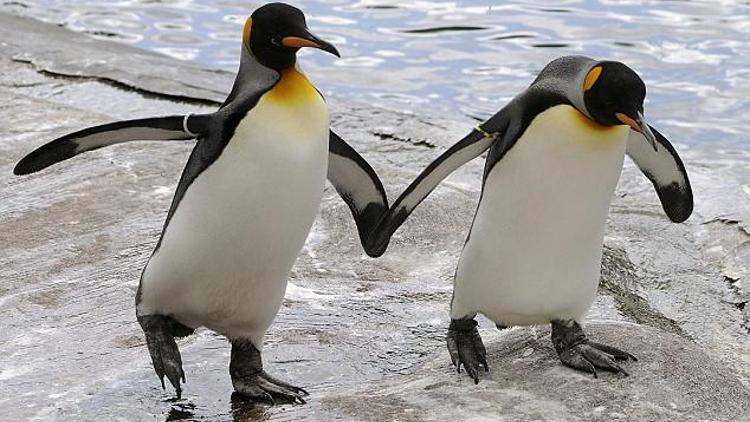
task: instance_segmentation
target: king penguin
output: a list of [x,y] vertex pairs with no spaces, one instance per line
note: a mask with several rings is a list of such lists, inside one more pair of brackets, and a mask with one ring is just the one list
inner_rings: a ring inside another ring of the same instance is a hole
[[307,392],[265,373],[261,358],[263,337],[281,306],[290,271],[304,243],[320,205],[326,177],[349,206],[362,238],[388,209],[385,191],[375,172],[359,154],[329,129],[329,113],[323,97],[296,65],[296,52],[303,47],[317,48],[338,56],[337,48],[309,32],[303,12],[283,3],[270,3],[255,10],[244,25],[240,67],[233,88],[223,105],[213,114],[174,116],[117,122],[85,129],[50,142],[22,159],[13,170],[16,174],[29,174],[86,151],[133,140],[179,140],[198,139],[180,179],[158,243],[142,273],[136,297],[136,317],[143,329],[155,372],[162,381],[166,375],[180,398],[185,375],[175,338],[188,335],[201,326],[226,336],[231,343],[230,374],[235,391],[251,398],[303,402]]
[[488,150],[480,200],[454,276],[447,347],[458,372],[462,364],[477,383],[480,364],[487,370],[486,351],[473,318],[480,312],[500,327],[552,324],[552,342],[563,364],[595,375],[598,369],[627,374],[619,362],[635,358],[628,352],[588,340],[580,324],[596,297],[600,276],[603,238],[612,195],[619,179],[626,153],[654,185],[668,218],[679,223],[689,218],[693,208],[692,192],[684,165],[669,140],[645,122],[642,109],[647,88],[639,76],[624,64],[613,61],[598,61],[582,56],[567,56],[550,62],[527,89],[430,164],[394,203],[371,235],[369,248],[378,256],[386,250],[390,237],[417,205],[452,171]]

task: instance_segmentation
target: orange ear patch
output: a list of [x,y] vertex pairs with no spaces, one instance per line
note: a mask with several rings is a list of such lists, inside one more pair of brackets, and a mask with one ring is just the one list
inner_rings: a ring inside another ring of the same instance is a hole
[[243,43],[248,47],[246,48],[250,48],[250,41],[252,25],[252,17],[248,18],[244,26],[243,33]]
[[590,90],[594,85],[600,76],[602,72],[602,66],[597,66],[590,70],[585,79],[584,84],[584,91]]

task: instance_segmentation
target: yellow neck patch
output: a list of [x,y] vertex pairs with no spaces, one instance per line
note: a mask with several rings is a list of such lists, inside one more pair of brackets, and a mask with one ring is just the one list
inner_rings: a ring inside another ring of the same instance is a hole
[[243,31],[243,42],[245,46],[249,49],[250,47],[250,41],[252,25],[252,18],[248,18],[246,21]]
[[280,80],[265,96],[271,101],[287,104],[295,104],[313,101],[320,99],[320,95],[304,74],[301,73],[293,67],[282,71]]
[[527,130],[529,139],[538,138],[541,145],[553,141],[552,144],[563,145],[570,153],[585,152],[606,151],[612,148],[618,148],[626,142],[629,128],[623,125],[613,126],[600,125],[589,118],[570,105],[559,105],[548,109],[535,118]]
[[565,117],[569,119],[573,124],[585,130],[590,131],[607,131],[616,126],[608,126],[602,125],[575,109],[571,107],[568,111],[569,115]]
[[602,66],[597,66],[590,70],[585,79],[584,84],[584,91],[590,90],[594,85],[600,76],[602,72]]

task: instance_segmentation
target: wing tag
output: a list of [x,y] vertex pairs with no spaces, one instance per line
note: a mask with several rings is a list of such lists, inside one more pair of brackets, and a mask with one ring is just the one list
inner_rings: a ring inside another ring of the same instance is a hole
[[474,127],[474,130],[478,132],[484,136],[486,138],[494,138],[498,136],[500,132],[495,132],[491,133],[487,132],[483,127],[482,129],[481,124]]

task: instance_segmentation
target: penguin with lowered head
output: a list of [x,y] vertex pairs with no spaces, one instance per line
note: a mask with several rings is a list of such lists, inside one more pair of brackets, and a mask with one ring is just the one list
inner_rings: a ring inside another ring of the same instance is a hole
[[431,163],[396,200],[366,242],[374,257],[384,253],[392,235],[421,201],[451,172],[488,150],[479,204],[455,273],[447,345],[452,361],[459,371],[462,364],[473,379],[478,382],[480,364],[487,370],[486,352],[474,318],[480,312],[500,327],[551,324],[553,345],[564,365],[596,375],[598,370],[626,373],[620,362],[635,359],[629,352],[588,339],[582,328],[582,322],[596,295],[600,276],[603,238],[611,199],[621,173],[624,158],[627,154],[651,181],[669,218],[677,223],[685,221],[693,211],[693,197],[686,170],[675,149],[663,135],[647,123],[644,117],[645,84],[633,70],[617,61],[599,61],[580,56],[566,56],[550,62],[526,90]]

